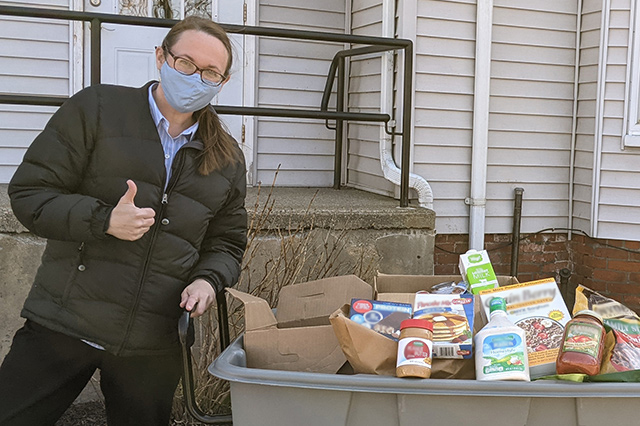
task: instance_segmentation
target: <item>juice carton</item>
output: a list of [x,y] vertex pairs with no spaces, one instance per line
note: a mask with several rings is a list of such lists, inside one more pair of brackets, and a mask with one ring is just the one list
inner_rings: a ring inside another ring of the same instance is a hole
[[459,267],[461,274],[464,280],[468,285],[473,294],[477,294],[482,290],[490,289],[498,287],[498,281],[490,261],[486,250],[479,251],[472,249],[460,256]]

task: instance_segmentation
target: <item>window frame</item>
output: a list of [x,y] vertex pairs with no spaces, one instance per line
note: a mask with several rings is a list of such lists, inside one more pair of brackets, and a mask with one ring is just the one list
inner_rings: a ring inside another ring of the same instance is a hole
[[636,2],[631,2],[629,29],[628,57],[627,62],[628,66],[626,78],[626,90],[622,138],[622,149],[631,148],[640,148],[640,28],[637,27],[640,20],[640,8],[635,5]]

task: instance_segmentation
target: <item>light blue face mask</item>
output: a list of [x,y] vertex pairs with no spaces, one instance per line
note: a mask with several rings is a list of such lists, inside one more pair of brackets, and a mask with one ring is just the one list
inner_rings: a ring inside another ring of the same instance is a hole
[[180,73],[173,68],[165,61],[161,67],[160,74],[162,88],[166,99],[171,106],[176,110],[182,113],[193,112],[201,109],[210,103],[219,92],[222,86],[214,86],[205,84],[198,73],[190,75],[185,75]]

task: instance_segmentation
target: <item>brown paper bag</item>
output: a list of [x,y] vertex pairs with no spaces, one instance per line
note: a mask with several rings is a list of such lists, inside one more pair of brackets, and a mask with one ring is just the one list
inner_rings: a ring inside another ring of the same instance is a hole
[[[355,373],[373,374],[395,376],[397,351],[397,342],[347,318],[349,313],[350,305],[346,304],[333,313],[329,318],[335,334],[348,361],[351,365]],[[475,379],[475,364],[474,359],[445,359],[437,358],[432,361],[432,367],[431,378],[444,379]],[[479,298],[476,297],[474,308],[474,334],[484,326],[485,322],[481,317],[481,309]]]

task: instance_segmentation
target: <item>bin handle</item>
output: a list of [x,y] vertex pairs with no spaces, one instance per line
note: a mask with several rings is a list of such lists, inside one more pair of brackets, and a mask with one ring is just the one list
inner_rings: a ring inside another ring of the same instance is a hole
[[[182,349],[183,371],[183,392],[188,412],[197,420],[206,424],[219,424],[232,425],[232,415],[210,415],[206,414],[200,410],[195,399],[194,388],[195,383],[194,381],[191,352],[187,337],[190,319],[190,312],[185,310],[179,320],[178,325],[178,333]],[[216,293],[216,298],[218,310],[219,332],[221,351],[225,349],[229,344],[229,335],[226,298],[224,291]]]

